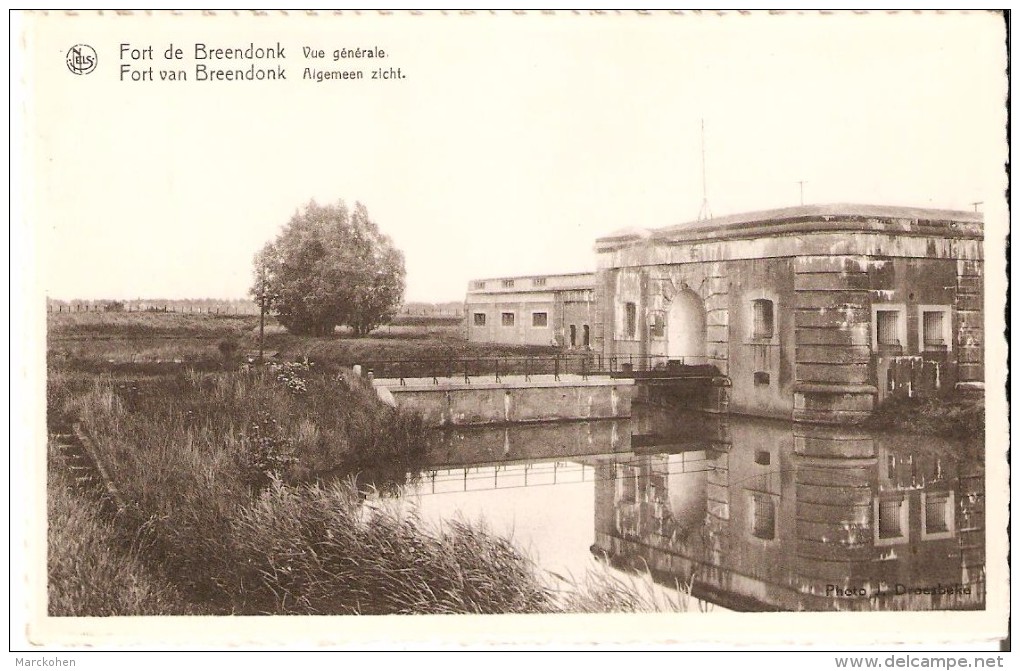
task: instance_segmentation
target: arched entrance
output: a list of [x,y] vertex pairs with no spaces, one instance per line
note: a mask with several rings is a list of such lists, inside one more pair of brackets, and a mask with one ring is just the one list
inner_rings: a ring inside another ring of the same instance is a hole
[[700,360],[705,356],[707,335],[705,310],[701,298],[691,290],[684,289],[673,296],[667,315],[667,354],[670,359],[686,359],[689,364],[704,363]]

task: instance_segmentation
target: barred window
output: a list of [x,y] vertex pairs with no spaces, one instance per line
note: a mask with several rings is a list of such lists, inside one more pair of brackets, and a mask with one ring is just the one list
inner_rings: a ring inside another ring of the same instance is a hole
[[502,280],[502,286],[505,288],[513,288],[514,286],[514,280],[512,279],[506,279]]
[[931,348],[941,347],[945,345],[944,312],[940,311],[925,311],[922,316],[923,334],[923,344],[926,349]]
[[775,505],[771,496],[764,494],[756,493],[752,495],[752,519],[753,527],[752,532],[755,537],[765,540],[773,540],[775,537]]
[[515,320],[515,314],[512,312],[503,312],[501,315],[501,320],[502,326],[514,326]]
[[546,284],[546,278],[534,278],[533,281],[533,285],[536,286],[545,286]]
[[486,286],[486,282],[484,281],[474,281],[472,284],[474,289],[484,289]]
[[486,322],[486,313],[474,313],[473,318],[473,322],[475,326],[485,326]]
[[772,300],[762,299],[753,300],[753,338],[760,339],[765,339],[772,338],[774,333],[774,306]]
[[950,498],[948,491],[939,493],[927,493],[925,504],[925,534],[943,533],[951,530],[949,518]]
[[632,302],[627,302],[625,305],[625,331],[626,337],[631,338],[635,337],[637,329],[637,321],[636,304]]
[[898,498],[880,500],[878,506],[878,538],[884,540],[897,539],[905,537],[904,525],[906,506],[906,499]]
[[545,312],[536,312],[532,314],[532,323],[533,327],[546,327],[548,324],[548,314]]
[[878,345],[882,345],[897,346],[901,344],[899,340],[899,322],[900,316],[899,311],[893,310],[878,310],[876,313],[877,331],[877,341]]

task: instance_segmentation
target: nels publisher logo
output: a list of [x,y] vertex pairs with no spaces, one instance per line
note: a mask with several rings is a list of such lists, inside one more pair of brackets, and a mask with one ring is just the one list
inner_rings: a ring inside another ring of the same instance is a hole
[[96,52],[91,46],[84,44],[78,44],[71,47],[68,51],[66,57],[66,63],[70,71],[77,75],[86,75],[94,71],[97,65],[98,59]]

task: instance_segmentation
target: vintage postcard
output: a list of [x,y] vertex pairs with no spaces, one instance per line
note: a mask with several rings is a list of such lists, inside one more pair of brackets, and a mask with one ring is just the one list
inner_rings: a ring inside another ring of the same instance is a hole
[[12,577],[26,645],[46,648],[424,646],[861,646],[986,643],[1006,638],[1009,611],[1006,362],[1007,23],[1002,12],[469,11],[215,12],[38,11],[13,14],[13,242]]

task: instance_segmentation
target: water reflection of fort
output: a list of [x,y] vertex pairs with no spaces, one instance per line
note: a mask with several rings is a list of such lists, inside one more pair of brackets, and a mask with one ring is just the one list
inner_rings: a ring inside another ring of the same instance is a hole
[[635,417],[634,458],[599,457],[595,483],[595,550],[619,565],[650,569],[663,582],[693,583],[695,594],[730,608],[757,610],[967,609],[984,607],[984,478],[979,459],[962,456],[959,444],[945,444],[932,438],[874,433],[859,429],[768,422],[736,417],[703,417],[697,431],[675,413],[646,412]]
[[648,569],[663,584],[692,584],[696,597],[737,610],[798,610],[975,609],[984,607],[984,475],[980,453],[955,442],[924,436],[871,432],[860,428],[811,425],[736,416],[686,412],[638,404],[631,420],[553,423],[435,432],[418,491],[425,494],[594,481],[594,542],[590,550],[623,568]]

